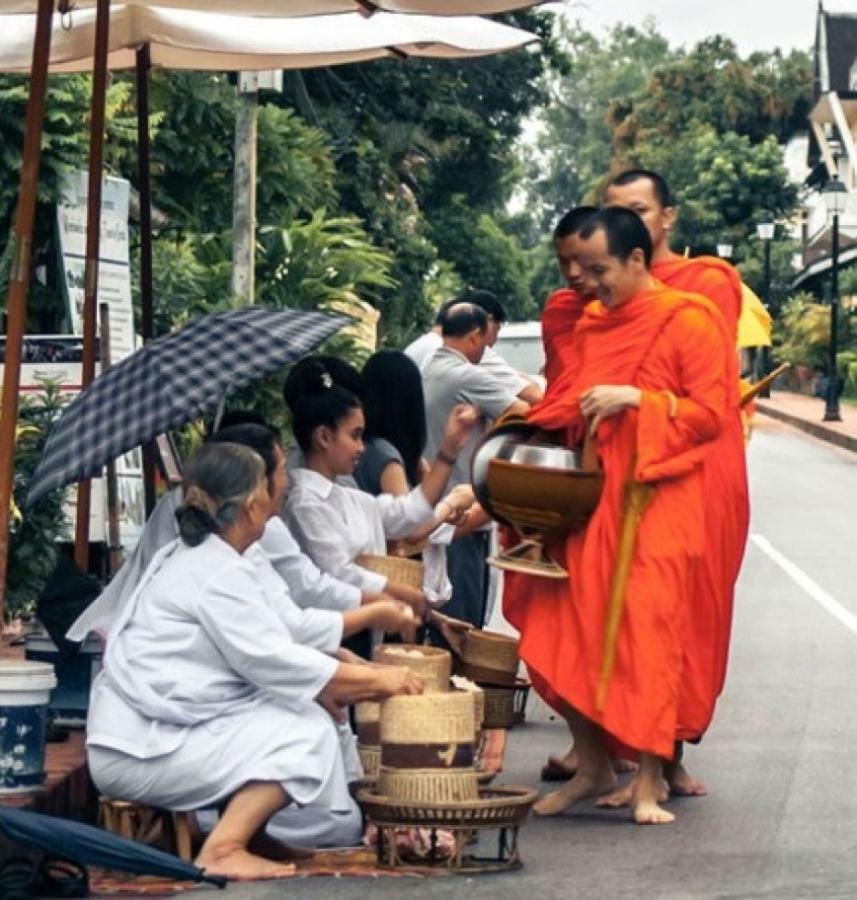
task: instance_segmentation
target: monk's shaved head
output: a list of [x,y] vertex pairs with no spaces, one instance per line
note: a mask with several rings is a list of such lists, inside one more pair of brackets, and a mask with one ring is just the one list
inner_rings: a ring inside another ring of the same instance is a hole
[[624,171],[609,181],[606,190],[609,193],[611,187],[624,187],[642,181],[647,181],[650,185],[654,197],[663,209],[673,206],[672,196],[666,179],[658,173],[647,169],[639,168]]
[[573,208],[568,211],[558,220],[553,233],[553,237],[555,241],[578,233],[583,225],[591,215],[598,211],[596,206],[582,205]]
[[605,233],[609,254],[625,263],[637,249],[641,251],[647,267],[651,264],[652,254],[652,242],[648,230],[639,215],[632,210],[620,207],[607,207],[590,217],[579,232],[581,240],[589,240],[599,229]]

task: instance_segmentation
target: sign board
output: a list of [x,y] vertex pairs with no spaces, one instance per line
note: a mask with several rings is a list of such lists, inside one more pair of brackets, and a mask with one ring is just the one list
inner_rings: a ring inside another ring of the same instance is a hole
[[[136,345],[132,302],[128,220],[130,200],[130,185],[127,180],[108,176],[102,180],[102,191],[97,298],[98,304],[108,303],[110,316],[110,359],[114,365],[134,352]],[[75,335],[83,334],[83,316],[87,219],[88,172],[78,171],[67,176],[61,187],[62,199],[57,208],[57,221],[65,290],[72,330]],[[145,510],[141,455],[138,449],[117,459],[116,464],[120,502],[120,529],[122,546],[126,549],[135,545],[145,521]]]
[[[135,351],[135,339],[131,285],[128,221],[130,194],[129,181],[105,176],[103,181],[97,303],[107,303],[110,308],[111,360],[114,365]],[[72,331],[75,335],[83,335],[84,282],[87,221],[87,172],[79,171],[66,176],[61,186],[62,200],[57,207],[58,234],[64,285]]]

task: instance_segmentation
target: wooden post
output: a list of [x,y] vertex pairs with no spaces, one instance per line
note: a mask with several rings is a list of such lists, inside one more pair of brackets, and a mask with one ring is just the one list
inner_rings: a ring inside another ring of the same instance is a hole
[[[122,564],[122,550],[119,523],[119,504],[118,484],[115,460],[110,460],[106,466],[107,508],[108,512],[108,574],[112,577]],[[110,311],[109,304],[102,302],[99,306],[99,319],[101,374],[107,372],[111,365],[110,328]]]
[[[105,108],[107,81],[107,60],[109,37],[109,20],[110,0],[97,0],[93,82],[91,109],[87,210],[86,254],[84,284],[82,388],[84,389],[93,381],[95,374],[96,324],[103,159]],[[81,571],[87,572],[89,560],[89,522],[91,499],[91,483],[87,480],[78,484],[75,539],[75,563]]]
[[254,301],[255,243],[256,185],[256,156],[258,105],[258,90],[242,91],[239,85],[235,132],[233,202],[233,260],[232,283],[233,301],[236,307],[251,305]]
[[50,50],[54,0],[38,0],[20,179],[19,196],[12,239],[12,265],[7,306],[7,318],[2,397],[0,401],[0,626],[4,617],[14,466],[15,437],[17,421],[23,339],[26,327],[27,297],[30,275],[32,237],[35,215],[47,79]]
[[[152,251],[151,195],[149,125],[149,74],[151,66],[149,45],[145,44],[136,51],[137,124],[138,152],[138,183],[140,214],[140,287],[142,335],[144,343],[154,338]],[[146,517],[151,516],[156,501],[155,482],[155,447],[150,441],[142,446],[143,476]]]

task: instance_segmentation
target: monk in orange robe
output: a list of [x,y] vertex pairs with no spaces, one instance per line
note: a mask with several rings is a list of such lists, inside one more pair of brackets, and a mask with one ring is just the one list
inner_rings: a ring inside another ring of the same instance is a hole
[[[579,206],[571,209],[558,220],[553,233],[554,249],[561,274],[566,286],[551,293],[544,306],[541,321],[545,360],[544,373],[548,386],[556,380],[565,366],[569,354],[573,352],[574,330],[587,302],[592,296],[594,285],[586,279],[577,258],[579,230],[588,218],[598,210],[593,206]],[[535,592],[549,594],[560,599],[567,593],[567,586],[559,581],[513,572],[505,572],[503,583],[503,604],[507,612]],[[542,780],[563,781],[573,776],[577,768],[577,755],[572,746],[564,756],[550,756],[541,771]],[[547,698],[550,694],[545,686],[541,694]]]
[[[743,559],[749,527],[749,496],[746,465],[744,424],[739,407],[732,407],[712,453],[707,458],[704,471],[705,492],[710,501],[706,505],[706,553],[694,590],[695,637],[686,644],[683,684],[685,699],[680,712],[676,738],[683,740],[697,740],[706,732],[725,681],[732,624],[735,586]],[[668,240],[676,218],[667,183],[659,174],[646,170],[630,170],[614,178],[607,187],[605,198],[607,206],[624,206],[638,213],[648,228],[653,246],[652,276],[670,287],[702,295],[714,303],[723,315],[730,337],[727,364],[738,380],[737,326],[743,300],[739,273],[728,263],[712,256],[689,258],[673,253]],[[674,769],[670,773],[670,785],[675,792],[686,795],[707,793],[705,787],[686,773],[679,752]]]
[[577,235],[584,221],[597,211],[594,206],[579,206],[572,209],[561,217],[554,230],[553,239],[556,256],[566,286],[551,293],[544,305],[541,320],[545,359],[544,374],[548,384],[555,380],[562,370],[564,358],[572,345],[574,328],[583,311],[585,303],[588,298],[587,285],[577,258]]
[[[651,239],[639,216],[627,209],[606,209],[594,215],[580,230],[580,259],[586,273],[597,283],[597,302],[589,303],[575,329],[574,352],[566,369],[528,417],[543,428],[566,432],[570,445],[579,445],[587,428],[594,435],[605,476],[602,498],[584,532],[570,536],[562,550],[569,575],[564,599],[539,591],[507,612],[521,634],[520,652],[536,685],[556,707],[561,704],[574,734],[580,758],[578,773],[566,784],[538,800],[535,812],[544,815],[558,814],[577,801],[611,791],[617,780],[603,743],[607,735],[640,753],[640,767],[631,802],[634,819],[642,823],[670,822],[674,817],[661,807],[663,761],[672,758],[678,722],[684,648],[691,609],[691,591],[704,548],[703,465],[737,389],[725,365],[729,340],[720,315],[709,301],[661,286],[650,274]],[[607,609],[621,526],[623,492],[629,477],[655,485],[654,496],[642,519],[633,553],[612,672],[603,704],[598,699]]]

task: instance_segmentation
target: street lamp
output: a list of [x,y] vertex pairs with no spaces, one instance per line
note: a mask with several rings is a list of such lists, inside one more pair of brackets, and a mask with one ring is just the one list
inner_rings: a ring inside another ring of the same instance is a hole
[[732,258],[733,252],[733,245],[726,241],[724,241],[717,244],[717,253],[719,257],[728,260]]
[[831,248],[831,303],[830,336],[828,352],[828,379],[826,403],[823,421],[842,421],[839,406],[838,376],[837,363],[839,292],[838,276],[839,254],[839,217],[847,209],[848,193],[846,186],[840,182],[836,173],[823,188],[822,195],[828,215],[832,215]]
[[[757,235],[764,247],[763,298],[765,307],[770,311],[771,305],[770,291],[771,285],[771,246],[775,233],[775,222],[766,220],[757,224]],[[764,345],[761,349],[761,370],[758,374],[759,378],[763,378],[768,374],[770,367],[769,355],[771,350]],[[760,395],[765,398],[770,397],[770,388],[765,388]]]

